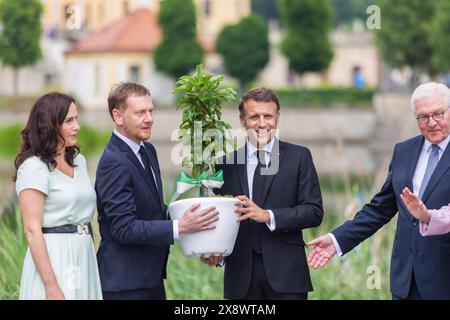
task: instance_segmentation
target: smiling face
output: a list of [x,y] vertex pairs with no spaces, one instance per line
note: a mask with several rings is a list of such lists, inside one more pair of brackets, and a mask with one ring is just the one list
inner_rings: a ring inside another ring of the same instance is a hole
[[[416,116],[427,115],[429,116],[428,121],[424,123],[418,121],[418,125],[421,133],[425,139],[436,145],[446,139],[450,132],[450,122],[449,109],[442,95],[436,95],[434,96],[428,97],[418,100],[415,105]],[[430,115],[444,111],[444,115],[443,119],[437,121]]]
[[65,118],[63,122],[60,127],[59,132],[64,140],[64,146],[67,147],[75,146],[77,142],[77,134],[80,129],[78,122],[78,117],[76,105],[74,103],[70,103],[69,109]]
[[279,114],[276,103],[272,101],[268,102],[258,101],[250,99],[245,101],[243,107],[244,114],[240,116],[241,125],[246,128],[250,142],[260,149],[270,142],[277,127],[278,126]]
[[125,105],[117,109],[113,109],[113,118],[116,124],[116,129],[122,134],[137,143],[150,139],[151,134],[151,128],[153,124],[153,105],[149,95],[130,95],[126,100]]

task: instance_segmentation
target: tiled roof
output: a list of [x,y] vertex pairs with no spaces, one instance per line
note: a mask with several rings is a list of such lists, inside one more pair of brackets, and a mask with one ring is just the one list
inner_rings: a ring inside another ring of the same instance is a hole
[[76,53],[90,53],[113,52],[152,52],[161,40],[161,30],[157,22],[157,17],[155,13],[146,9],[139,9],[125,16],[99,31],[91,34],[81,40],[66,52],[67,54]]

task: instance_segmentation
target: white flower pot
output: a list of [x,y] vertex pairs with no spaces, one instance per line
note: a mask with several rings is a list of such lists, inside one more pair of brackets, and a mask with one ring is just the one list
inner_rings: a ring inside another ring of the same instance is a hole
[[232,253],[239,228],[238,215],[235,211],[235,207],[236,199],[223,197],[204,197],[200,198],[192,198],[175,201],[169,205],[170,216],[172,220],[180,219],[186,210],[195,203],[201,203],[200,210],[214,205],[219,213],[219,220],[215,222],[215,229],[193,233],[181,234],[179,240],[180,245],[184,254],[189,257],[195,257],[217,255],[229,256]]

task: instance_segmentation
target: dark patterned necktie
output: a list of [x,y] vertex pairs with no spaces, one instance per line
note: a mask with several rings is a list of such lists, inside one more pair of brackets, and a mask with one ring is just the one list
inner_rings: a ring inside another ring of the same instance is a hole
[[[263,150],[257,150],[256,154],[258,161],[254,172],[252,188],[252,201],[262,208],[263,194],[264,180],[265,176],[260,173],[266,167],[265,154],[266,152]],[[256,222],[252,220],[251,223],[251,245],[254,250],[259,253],[263,252],[262,251],[261,236],[261,227],[264,227],[262,223]]]
[[141,144],[139,151],[139,153],[140,155],[145,168],[146,173],[152,182],[154,187],[155,187],[155,189],[159,194],[159,191],[156,184],[155,178],[153,175],[152,171],[152,167],[146,151],[144,146],[142,145]]

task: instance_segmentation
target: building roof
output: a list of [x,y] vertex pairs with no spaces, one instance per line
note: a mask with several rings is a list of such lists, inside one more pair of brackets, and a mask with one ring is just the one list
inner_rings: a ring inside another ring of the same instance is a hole
[[139,9],[123,17],[102,29],[89,35],[77,43],[66,52],[66,54],[104,53],[107,52],[137,52],[148,53],[152,52],[161,40],[161,30],[157,21],[157,15],[152,11],[145,9]]
[[[104,28],[87,36],[78,42],[67,51],[66,54],[110,53],[152,53],[162,39],[162,32],[157,20],[158,20],[156,13],[147,9],[139,9],[116,21]],[[215,50],[213,42],[202,39],[198,39],[199,43],[207,53]]]

